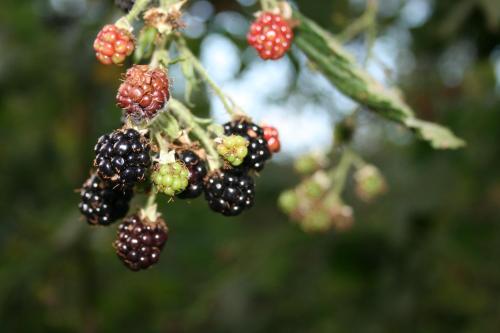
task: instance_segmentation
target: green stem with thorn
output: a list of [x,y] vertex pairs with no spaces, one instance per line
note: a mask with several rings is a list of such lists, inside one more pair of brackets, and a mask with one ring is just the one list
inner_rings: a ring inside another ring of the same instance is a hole
[[170,109],[174,115],[186,128],[190,129],[191,133],[199,139],[203,146],[207,154],[207,159],[209,166],[210,170],[215,170],[220,168],[220,162],[219,155],[215,149],[212,140],[207,133],[196,121],[190,110],[179,101],[172,98],[169,103]]
[[126,18],[129,23],[133,23],[133,22],[147,6],[151,1],[152,0],[137,0],[134,5],[130,11],[126,16]]
[[187,47],[184,40],[180,37],[177,41],[179,47],[188,57],[187,61],[191,61],[194,68],[198,73],[206,82],[211,88],[221,101],[226,111],[229,115],[233,117],[237,115],[234,105],[230,100],[224,93],[220,87],[213,81],[208,73],[196,56]]

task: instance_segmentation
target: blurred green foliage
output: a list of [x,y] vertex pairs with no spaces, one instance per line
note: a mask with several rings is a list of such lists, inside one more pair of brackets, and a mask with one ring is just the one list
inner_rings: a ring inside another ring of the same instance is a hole
[[[164,212],[172,233],[159,265],[147,272],[131,273],[119,263],[110,244],[114,236],[114,228],[88,228],[78,215],[76,189],[88,175],[94,141],[100,134],[119,126],[119,113],[114,106],[114,96],[122,68],[104,68],[96,63],[90,46],[98,28],[118,15],[108,0],[89,0],[85,11],[57,12],[49,5],[55,1],[23,1],[3,0],[0,6],[0,206],[2,213],[0,232],[0,332],[342,332],[497,332],[500,325],[500,158],[500,95],[495,85],[492,55],[500,46],[499,18],[483,7],[499,10],[495,1],[436,1],[430,20],[423,26],[410,30],[416,68],[399,78],[399,84],[419,117],[448,125],[468,142],[468,148],[454,152],[437,152],[417,140],[401,145],[393,136],[398,130],[368,116],[365,121],[387,129],[382,149],[365,151],[365,156],[382,170],[389,183],[389,193],[372,205],[354,204],[356,223],[352,229],[340,234],[308,235],[286,220],[275,205],[278,192],[298,182],[290,165],[273,165],[259,178],[256,208],[239,218],[226,219],[209,212],[203,200],[171,204]],[[346,1],[297,1],[302,11],[322,25],[337,33],[358,15]],[[474,60],[458,85],[447,87],[439,76],[440,56],[451,45],[465,39],[476,49]],[[251,9],[238,6],[235,1],[213,1],[217,11],[240,10],[250,17]],[[396,14],[382,17],[381,31],[396,24]],[[454,10],[470,2],[473,6]]]

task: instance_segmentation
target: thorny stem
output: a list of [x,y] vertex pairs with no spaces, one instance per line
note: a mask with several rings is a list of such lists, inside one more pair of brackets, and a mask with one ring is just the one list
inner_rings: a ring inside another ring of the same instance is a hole
[[183,52],[188,56],[190,61],[195,69],[203,78],[206,82],[211,88],[221,101],[227,113],[232,117],[236,116],[238,112],[235,112],[233,103],[224,93],[220,87],[213,81],[208,73],[196,56],[187,48],[183,39],[179,39],[178,42],[179,48],[182,48]]
[[207,159],[209,166],[210,170],[215,170],[220,168],[219,156],[217,152],[214,147],[213,142],[210,138],[206,131],[198,124],[192,114],[187,107],[186,107],[179,101],[171,97],[169,104],[171,112],[173,113],[175,117],[198,138],[204,147],[207,153]]
[[137,0],[134,5],[130,11],[126,16],[127,22],[132,23],[147,6],[150,2],[152,0]]

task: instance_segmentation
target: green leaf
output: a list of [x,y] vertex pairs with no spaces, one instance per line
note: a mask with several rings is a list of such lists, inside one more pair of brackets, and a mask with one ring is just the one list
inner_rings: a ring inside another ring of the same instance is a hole
[[417,136],[427,141],[436,149],[454,149],[464,146],[464,141],[458,138],[449,130],[436,124],[418,120],[411,109],[401,97],[399,91],[386,88],[372,77],[356,63],[354,59],[331,34],[295,10],[294,15],[300,23],[296,30],[295,43],[305,54],[320,72],[341,92],[380,116],[398,123],[416,132]]

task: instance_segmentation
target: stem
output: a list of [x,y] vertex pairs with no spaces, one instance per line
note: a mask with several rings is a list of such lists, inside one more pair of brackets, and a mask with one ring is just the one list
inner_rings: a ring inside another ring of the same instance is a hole
[[151,0],[137,0],[134,5],[130,11],[126,16],[127,22],[132,23],[147,6]]
[[262,10],[264,11],[268,11],[272,10],[277,7],[278,7],[277,2],[274,0],[260,0]]
[[147,209],[154,206],[156,203],[156,198],[157,194],[155,190],[151,191],[148,197],[146,204],[145,209]]
[[377,25],[376,16],[378,9],[378,0],[369,0],[367,3],[366,15],[368,16],[368,24],[365,38],[366,52],[365,58],[363,62],[363,67],[366,68],[368,61],[371,57],[377,33]]
[[167,48],[168,36],[164,35],[160,35],[160,39],[156,42],[155,49],[151,58],[150,65],[150,67],[159,67],[159,65],[163,63],[164,67],[168,67],[169,60],[169,56]]
[[152,223],[156,222],[160,215],[157,210],[156,198],[157,194],[155,190],[152,190],[149,194],[146,204],[144,208],[140,210],[140,217],[144,219],[145,217],[148,221],[148,223]]
[[219,86],[213,81],[208,73],[196,56],[186,47],[184,40],[180,39],[178,42],[179,46],[182,50],[189,58],[194,68],[203,78],[212,89],[221,101],[227,113],[232,117],[236,116],[238,114],[234,110],[234,106],[231,105],[230,101]]
[[352,153],[349,149],[345,149],[342,154],[341,159],[337,166],[330,174],[330,176],[334,182],[332,190],[339,197],[344,188],[347,178],[348,173],[352,163],[353,162]]
[[260,0],[261,7],[263,11],[268,11],[270,9],[269,6],[269,5],[268,1],[264,0]]
[[178,119],[185,126],[190,128],[192,133],[198,138],[204,147],[208,155],[207,160],[208,161],[210,170],[215,170],[220,168],[219,156],[213,145],[213,141],[211,140],[209,136],[203,128],[197,124],[191,112],[179,101],[171,97],[169,104],[172,112]]

